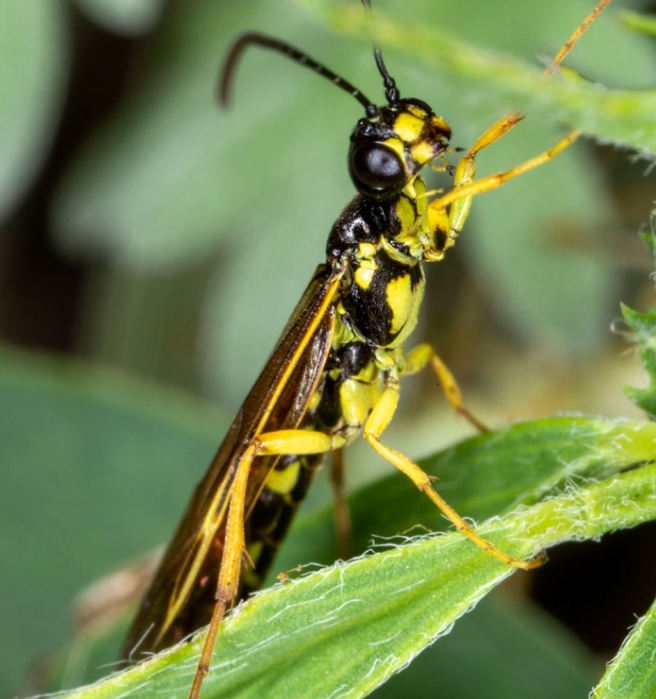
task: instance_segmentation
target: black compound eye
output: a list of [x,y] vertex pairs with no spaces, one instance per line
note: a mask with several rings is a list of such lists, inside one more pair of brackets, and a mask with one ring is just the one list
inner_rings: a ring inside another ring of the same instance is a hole
[[357,182],[376,190],[399,189],[405,185],[406,175],[403,164],[395,151],[388,147],[379,143],[372,143],[357,147],[352,154],[350,163],[353,176]]

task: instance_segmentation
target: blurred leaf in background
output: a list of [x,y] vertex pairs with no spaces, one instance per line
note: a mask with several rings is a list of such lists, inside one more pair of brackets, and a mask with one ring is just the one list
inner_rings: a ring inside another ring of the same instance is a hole
[[26,0],[22,2],[6,2],[1,10],[0,35],[0,101],[0,154],[0,217],[5,218],[32,182],[47,154],[62,106],[65,75],[70,61],[63,7],[58,3],[43,3],[38,0]]
[[166,0],[76,0],[77,6],[85,12],[94,21],[108,30],[127,35],[138,35],[153,29],[155,24],[159,18]]
[[[269,0],[167,3],[160,0],[6,0],[0,9],[0,329],[2,340],[19,347],[0,354],[1,503],[3,564],[0,575],[1,689],[15,694],[33,662],[61,645],[67,630],[67,599],[104,571],[166,539],[236,407],[257,374],[322,253],[330,226],[353,192],[344,165],[350,130],[361,107],[320,78],[281,58],[252,51],[240,66],[230,111],[218,111],[215,91],[221,58],[238,32],[258,28],[300,46],[377,99],[383,94],[366,39],[334,33],[321,18],[327,4]],[[618,385],[629,382],[630,358],[620,364],[609,328],[621,301],[639,297],[650,261],[637,274],[628,267],[636,231],[649,217],[655,181],[644,177],[645,164],[582,142],[549,165],[476,200],[467,228],[452,255],[431,271],[423,330],[466,385],[468,400],[488,422],[567,409],[626,415]],[[562,132],[562,93],[515,85],[538,85],[536,54],[552,56],[592,5],[584,0],[554,0],[550,3],[407,0],[401,5],[382,0],[375,5],[382,21],[396,14],[399,36],[415,27],[445,32],[456,44],[432,42],[445,55],[426,65],[414,46],[389,35],[386,59],[403,92],[429,101],[452,125],[455,145],[466,147],[507,109],[519,107],[528,114],[523,124],[480,158],[481,174],[516,164],[554,143]],[[654,73],[654,45],[618,24],[615,2],[578,44],[568,63],[595,84],[621,88],[649,114],[650,89]],[[414,456],[450,442],[467,428],[444,414],[430,381],[421,413],[400,415],[389,440]],[[211,398],[221,409],[212,411],[171,386]],[[73,355],[67,360],[31,356],[34,348]],[[583,113],[568,126],[586,126]],[[615,92],[591,86],[610,99]]]
[[[343,164],[349,130],[361,108],[325,82],[287,62],[253,51],[241,65],[230,111],[217,111],[215,90],[219,58],[231,38],[246,28],[260,28],[305,47],[372,95],[382,94],[367,46],[328,34],[290,2],[250,3],[247,10],[237,12],[229,3],[188,3],[178,8],[149,44],[118,113],[87,142],[56,193],[53,222],[62,246],[76,254],[103,255],[124,276],[192,271],[204,279],[201,352],[205,378],[236,407],[269,351],[262,338],[275,337],[322,253],[328,228],[352,192]],[[592,156],[579,145],[553,163],[478,201],[462,247],[477,266],[476,290],[524,341],[534,343],[544,352],[586,352],[606,337],[609,305],[616,296],[620,279],[606,256],[563,253],[548,240],[567,238],[568,231],[614,230],[613,212]],[[586,1],[563,3],[563,7],[503,3],[503,13],[486,16],[477,3],[445,2],[438,4],[415,0],[402,17],[462,34],[477,47],[501,50],[531,60],[537,51],[554,53],[589,8]],[[152,301],[138,282],[132,292],[114,288],[111,275],[99,291],[88,326],[93,353],[153,371],[152,358],[139,355],[144,334],[162,332],[171,297],[158,292]],[[485,82],[421,69],[394,53],[388,58],[405,93],[428,98],[454,127],[454,143],[465,146],[511,106],[485,90]],[[641,40],[620,30],[607,13],[577,47],[572,61],[589,79],[638,85],[647,83],[652,58]],[[481,157],[481,170],[487,172],[517,163],[555,142],[558,131],[530,117],[509,137]],[[222,255],[230,255],[230,264],[213,269]],[[116,314],[117,302],[133,312]],[[554,277],[567,280],[567,284],[550,284]]]

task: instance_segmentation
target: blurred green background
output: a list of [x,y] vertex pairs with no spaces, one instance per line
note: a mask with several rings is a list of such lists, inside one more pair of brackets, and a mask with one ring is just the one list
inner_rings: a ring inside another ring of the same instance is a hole
[[[215,93],[220,60],[233,38],[244,29],[260,29],[302,47],[378,100],[383,94],[367,45],[330,33],[312,13],[291,0],[186,0],[4,0],[0,8],[0,548],[0,691],[8,695],[37,688],[41,661],[70,639],[72,598],[100,575],[166,540],[244,394],[260,368],[322,254],[329,228],[353,192],[344,165],[349,133],[361,107],[325,81],[279,57],[253,50],[239,68],[231,110],[218,111]],[[656,182],[646,163],[614,149],[580,142],[557,161],[477,200],[461,242],[443,263],[428,270],[429,290],[419,332],[436,346],[463,385],[470,406],[488,424],[564,411],[638,416],[621,392],[621,385],[639,382],[639,369],[621,334],[610,332],[622,301],[639,308],[651,302],[650,259],[635,233],[648,227]],[[575,555],[565,548],[530,579],[534,597],[570,626],[600,662],[611,656],[633,619],[652,600],[656,572],[647,532],[637,531]],[[525,59],[553,55],[593,4],[584,0],[484,3],[473,0],[379,0],[376,5],[392,14],[445,29],[478,47]],[[513,104],[449,71],[431,71],[390,51],[386,61],[404,93],[426,99],[453,126],[453,144],[466,147]],[[618,0],[576,47],[568,63],[588,79],[610,87],[641,88],[654,84],[654,43],[620,27],[617,10],[647,6]],[[388,441],[415,457],[431,452],[470,431],[450,414],[430,379],[411,379]],[[530,119],[479,159],[482,174],[513,165],[550,146],[563,131],[558,124]],[[355,487],[388,468],[357,446],[348,480]],[[594,587],[596,599],[581,603],[576,590]],[[330,497],[318,487],[311,497],[311,507]]]

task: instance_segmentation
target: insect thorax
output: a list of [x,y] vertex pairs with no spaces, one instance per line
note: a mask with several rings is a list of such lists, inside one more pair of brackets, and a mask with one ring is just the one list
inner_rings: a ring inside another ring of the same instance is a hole
[[400,194],[387,201],[377,201],[357,194],[340,216],[332,228],[327,245],[327,258],[330,265],[345,269],[339,291],[337,309],[338,320],[335,341],[339,345],[360,341],[374,349],[396,348],[402,345],[415,327],[424,287],[424,274],[421,266],[426,240],[431,237],[425,222],[426,199],[417,197],[417,191],[423,193],[425,187],[422,179],[416,177],[412,189],[408,187]]

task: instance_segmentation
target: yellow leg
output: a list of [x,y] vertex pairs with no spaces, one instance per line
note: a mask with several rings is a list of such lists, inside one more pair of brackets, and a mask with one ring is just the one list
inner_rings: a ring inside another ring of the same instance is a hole
[[403,375],[413,374],[421,370],[429,363],[438,377],[439,382],[452,409],[466,419],[480,432],[488,432],[489,428],[472,413],[465,405],[462,393],[453,374],[448,367],[435,351],[433,347],[427,344],[422,344],[414,348],[406,355],[406,364],[403,371]]
[[[490,145],[516,125],[521,118],[517,113],[510,113],[482,135],[471,150],[462,158],[457,167],[452,190],[434,200],[428,205],[427,218],[430,228],[435,231],[441,231],[451,242],[460,234],[469,213],[473,197],[479,194],[498,188],[511,179],[548,162],[574,142],[580,134],[577,130],[570,133],[551,148],[509,170],[497,173],[475,180],[475,158],[479,150]],[[426,259],[431,259],[431,253],[427,252]]]
[[549,66],[545,71],[544,75],[547,76],[553,73],[572,49],[581,36],[590,26],[601,13],[613,0],[600,0],[596,6],[591,11],[584,20],[574,31],[570,37],[561,48]]
[[255,457],[269,455],[300,454],[311,454],[328,452],[343,447],[344,439],[339,436],[332,437],[320,432],[305,430],[282,430],[260,435],[248,447],[239,463],[231,491],[223,553],[215,597],[216,601],[190,691],[188,699],[199,699],[202,684],[209,671],[212,656],[219,628],[227,607],[235,600],[238,590],[243,557],[245,553],[244,515],[246,490],[251,467]]
[[250,447],[239,464],[231,492],[224,546],[216,594],[216,601],[190,691],[188,699],[199,699],[202,683],[208,673],[219,627],[225,613],[226,607],[236,598],[241,570],[241,561],[244,550],[244,502],[249,473],[254,456],[253,451]]
[[458,531],[487,553],[507,565],[526,570],[541,566],[547,560],[543,554],[531,560],[520,560],[497,549],[493,544],[477,534],[473,528],[432,488],[431,479],[417,464],[407,457],[380,442],[380,437],[391,421],[399,401],[399,387],[397,382],[388,385],[373,409],[364,427],[364,436],[368,443],[383,457],[405,474],[440,510],[453,524]]
[[[523,117],[517,112],[511,112],[499,120],[482,135],[460,161],[456,167],[453,190],[435,200],[429,205],[428,220],[432,230],[438,230],[445,234],[452,241],[456,238],[462,229],[469,212],[473,196],[497,188],[510,179],[522,174],[551,160],[555,155],[575,142],[581,133],[575,129],[548,150],[507,171],[499,173],[474,181],[475,171],[475,159],[480,150],[492,144],[517,125]],[[564,44],[544,73],[544,77],[551,75],[562,62],[581,36],[590,26],[597,17],[612,0],[600,0],[597,4]]]
[[[458,163],[454,175],[454,187],[450,194],[456,191],[460,192],[464,186],[474,181],[476,169],[475,159],[480,151],[494,143],[518,124],[522,118],[518,112],[511,112],[503,117],[481,135],[474,144]],[[448,202],[439,206],[444,197],[437,198],[430,206],[438,212],[440,217],[448,221],[448,234],[451,239],[455,238],[462,230],[470,209],[474,194],[464,194],[452,201],[451,210],[447,213]]]

